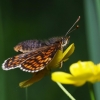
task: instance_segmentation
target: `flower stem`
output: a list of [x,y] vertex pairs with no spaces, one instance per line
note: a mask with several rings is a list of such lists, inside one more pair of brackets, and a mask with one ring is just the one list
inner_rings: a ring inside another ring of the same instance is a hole
[[61,83],[57,82],[56,82],[58,85],[63,91],[71,100],[75,100],[75,98],[63,87]]
[[88,83],[89,91],[91,99],[92,100],[96,100],[95,97],[93,89],[93,85],[90,83]]
[[28,88],[25,88],[25,90],[26,100],[28,100]]

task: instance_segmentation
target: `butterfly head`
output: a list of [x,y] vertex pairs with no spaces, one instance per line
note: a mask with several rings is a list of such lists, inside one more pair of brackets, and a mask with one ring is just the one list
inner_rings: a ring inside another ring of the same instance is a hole
[[69,42],[70,36],[66,37],[62,37],[62,47],[65,47]]

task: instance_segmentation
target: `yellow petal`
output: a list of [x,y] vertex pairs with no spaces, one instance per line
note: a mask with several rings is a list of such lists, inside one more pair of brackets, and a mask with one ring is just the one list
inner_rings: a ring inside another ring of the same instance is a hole
[[56,72],[52,73],[52,77],[51,75],[53,81],[58,82],[65,84],[73,84],[74,82],[75,81],[68,79],[74,76],[71,76],[73,75],[63,72]]
[[34,76],[30,79],[19,83],[19,85],[21,88],[25,88],[40,80],[50,71],[48,70],[45,68],[45,69],[40,71],[36,73],[34,73]]
[[64,51],[63,56],[63,60],[69,59],[67,58],[74,52],[75,48],[74,43],[72,44]]
[[87,82],[83,80],[79,81],[78,80],[74,82],[76,83],[72,84],[76,86],[81,86],[85,84]]
[[90,77],[90,76],[95,74],[94,71],[95,67],[94,63],[90,61],[86,62],[84,62],[78,61],[78,62],[71,65],[70,67],[70,71],[73,76],[79,76],[83,78],[83,77],[86,78]]
[[63,56],[63,52],[60,50],[58,50],[55,55],[51,62],[49,63],[47,67],[51,69],[51,68],[55,68],[58,67],[61,61]]
[[94,83],[95,82],[99,82],[100,80],[100,64],[96,64],[98,65],[95,65],[95,74],[91,77],[88,79],[88,81]]
[[97,66],[97,70],[96,71],[99,76],[100,74],[100,64],[95,65]]
[[83,80],[78,77],[74,77],[70,74],[63,72],[55,72],[53,73],[52,74],[52,80],[56,82],[59,82],[63,84],[69,84],[77,86],[79,86],[83,85],[86,81],[87,80]]

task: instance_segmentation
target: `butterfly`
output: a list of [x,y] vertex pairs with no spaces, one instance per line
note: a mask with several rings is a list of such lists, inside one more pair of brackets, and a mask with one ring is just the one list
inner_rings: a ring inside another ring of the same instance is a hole
[[41,41],[43,40],[28,40],[18,43],[14,48],[14,49],[17,53],[19,51],[22,53],[20,54],[19,54],[10,58],[6,59],[2,65],[2,69],[4,70],[8,70],[12,69],[19,68],[24,71],[27,72],[33,73],[36,72],[43,70],[52,60],[58,50],[63,50],[63,46],[64,48],[68,43],[70,38],[71,37],[67,35],[74,30],[72,30],[72,29],[80,19],[80,15],[78,18],[72,26],[65,35],[66,36],[60,37],[54,37],[47,40]]

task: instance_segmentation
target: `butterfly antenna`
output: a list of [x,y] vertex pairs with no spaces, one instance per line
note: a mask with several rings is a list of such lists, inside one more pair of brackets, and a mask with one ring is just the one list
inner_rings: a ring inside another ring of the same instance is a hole
[[80,26],[77,25],[75,29],[72,30],[72,29],[77,23],[80,19],[80,15],[75,22],[65,35],[65,37],[70,33],[78,28]]

